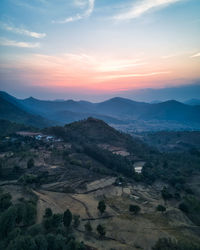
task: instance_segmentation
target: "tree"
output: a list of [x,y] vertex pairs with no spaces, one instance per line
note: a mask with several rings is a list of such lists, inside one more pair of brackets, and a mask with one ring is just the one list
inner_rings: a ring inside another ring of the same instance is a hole
[[166,187],[164,187],[161,192],[161,194],[164,200],[168,200],[172,198],[172,195]]
[[89,233],[91,233],[93,229],[92,228],[91,223],[88,221],[84,226],[86,231]]
[[76,229],[79,225],[80,223],[80,215],[74,215],[73,218],[74,222],[73,220],[73,225]]
[[2,238],[7,237],[8,233],[12,231],[14,228],[16,224],[17,213],[17,209],[13,206],[10,207],[5,211],[1,214],[0,221],[0,238]]
[[179,204],[179,209],[185,213],[188,213],[189,211],[189,209],[186,203],[183,202]]
[[101,237],[105,236],[106,232],[105,227],[103,225],[99,224],[96,229],[100,236]]
[[51,218],[45,218],[43,221],[43,225],[46,231],[49,232],[52,230],[52,222]]
[[40,234],[39,234],[37,235],[36,235],[34,239],[37,247],[37,250],[47,250],[48,245],[47,242],[47,241],[44,235]]
[[100,200],[102,201],[99,201],[98,206],[99,207],[97,207],[101,214],[103,214],[106,209],[106,205],[104,200]]
[[28,233],[30,235],[34,237],[35,236],[39,234],[42,234],[43,232],[43,228],[41,224],[35,224],[29,228]]
[[72,220],[72,214],[70,210],[68,209],[64,212],[63,221],[64,225],[66,228],[70,227]]
[[0,212],[2,212],[10,207],[12,203],[11,201],[12,197],[10,194],[11,193],[3,193],[5,194],[1,194],[0,197]]
[[48,250],[52,250],[56,249],[55,241],[56,237],[54,234],[50,233],[46,235],[47,242],[48,246]]
[[27,164],[27,168],[30,168],[34,167],[34,159],[32,158],[28,160]]
[[156,208],[157,211],[164,212],[166,211],[166,207],[162,206],[163,205],[158,205]]
[[3,168],[1,162],[0,164],[0,177],[2,177],[2,174],[3,170],[2,172]]
[[20,172],[20,166],[16,165],[13,167],[13,173],[17,173],[16,174]]
[[45,213],[43,217],[46,218],[47,218],[51,217],[53,213],[52,212],[51,208],[46,208],[45,211]]
[[33,239],[29,236],[20,236],[16,238],[15,238],[8,247],[7,249],[12,250],[12,249],[19,250],[36,250],[38,249],[34,240],[35,239]]
[[129,211],[135,213],[133,214],[138,214],[140,212],[141,208],[137,205],[132,205],[132,203],[129,207]]
[[23,221],[24,225],[31,225],[35,223],[37,212],[36,208],[36,204],[32,203],[34,202],[29,201],[27,202],[25,202],[25,207],[26,211],[24,216],[23,217]]

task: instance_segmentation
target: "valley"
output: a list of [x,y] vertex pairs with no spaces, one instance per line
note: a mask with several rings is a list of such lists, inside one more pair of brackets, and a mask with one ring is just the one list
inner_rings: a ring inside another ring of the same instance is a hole
[[[157,149],[153,149],[137,138],[141,138],[150,144],[150,138],[160,134],[139,135],[131,137],[112,128],[102,121],[92,118],[77,122],[61,127],[50,127],[37,132],[38,130],[22,132],[18,131],[2,137],[0,145],[1,151],[1,175],[0,188],[12,195],[14,205],[21,199],[37,199],[37,211],[36,224],[43,223],[46,209],[51,208],[53,214],[63,214],[67,208],[75,215],[80,215],[80,225],[71,229],[77,240],[85,243],[88,249],[99,249],[134,250],[139,249],[150,250],[160,238],[169,238],[188,244],[196,250],[200,244],[199,239],[200,234],[198,217],[200,212],[199,207],[200,202],[199,167],[199,148],[198,139],[195,145],[196,149],[195,155],[183,150],[161,153]],[[190,199],[194,199],[195,212],[185,212],[180,209],[180,204],[187,203]],[[100,238],[95,228],[100,224],[105,227],[106,235]],[[101,214],[96,207],[102,199],[106,205],[106,210]],[[186,143],[189,136],[182,133],[178,137]],[[166,140],[161,134],[159,143],[164,146]],[[93,231],[87,232],[85,226],[88,221]],[[140,208],[137,213],[130,210],[131,206]],[[158,206],[164,207],[166,211],[159,211]],[[189,164],[183,159],[183,154],[188,158]],[[173,137],[171,132],[169,139],[170,144]],[[176,168],[173,167],[175,156]],[[181,169],[181,175],[176,176]],[[40,140],[37,135],[42,135]],[[199,135],[197,131],[195,137]],[[52,140],[47,140],[48,136]]]

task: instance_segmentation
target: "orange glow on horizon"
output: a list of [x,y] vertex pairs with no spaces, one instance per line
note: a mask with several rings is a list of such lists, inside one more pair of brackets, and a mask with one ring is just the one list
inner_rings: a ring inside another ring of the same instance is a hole
[[[159,88],[166,87],[167,83],[171,86],[179,84],[179,79],[181,79],[182,83],[188,79],[200,78],[200,74],[198,69],[199,58],[192,58],[187,55],[189,54],[174,57],[170,57],[145,58],[144,56],[140,58],[110,58],[97,55],[94,56],[85,54],[67,54],[52,56],[40,54],[36,54],[29,57],[17,58],[8,64],[3,65],[4,69],[14,68],[18,78],[27,83],[33,86],[38,86],[48,88],[67,88],[75,90],[80,89],[87,91],[88,90],[98,92],[109,92],[122,91],[131,89],[150,88]],[[12,76],[8,77],[12,80]]]

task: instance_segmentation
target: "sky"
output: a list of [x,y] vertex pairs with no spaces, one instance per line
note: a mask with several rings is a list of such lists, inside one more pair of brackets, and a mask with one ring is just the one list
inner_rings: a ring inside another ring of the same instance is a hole
[[[115,96],[135,96],[140,90],[174,88],[177,92],[177,87],[192,86],[196,83],[200,83],[200,0],[0,0],[0,89],[21,98],[32,96],[42,99],[74,99],[101,100]],[[194,97],[198,97],[196,92],[194,96],[188,95],[188,99]],[[156,95],[153,99],[161,99]]]

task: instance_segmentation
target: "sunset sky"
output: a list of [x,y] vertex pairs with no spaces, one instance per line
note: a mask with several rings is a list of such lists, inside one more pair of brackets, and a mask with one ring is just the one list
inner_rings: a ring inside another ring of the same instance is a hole
[[192,84],[198,82],[200,78],[200,0],[28,0],[0,0],[0,85],[1,89],[21,98],[32,96],[45,99],[67,98],[94,100],[100,98],[104,99],[109,96],[120,95],[135,90],[149,88],[161,88]]

